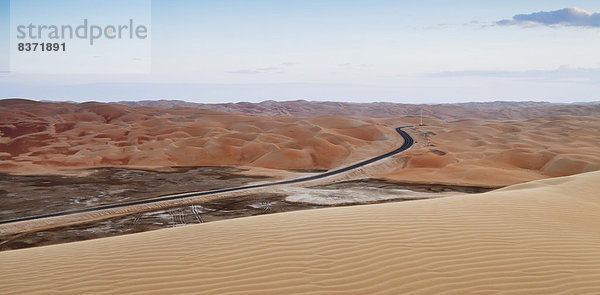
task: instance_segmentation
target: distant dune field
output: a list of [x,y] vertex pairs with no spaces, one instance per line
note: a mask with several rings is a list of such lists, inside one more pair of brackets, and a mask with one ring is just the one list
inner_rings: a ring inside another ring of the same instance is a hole
[[124,101],[119,103],[134,107],[154,107],[161,108],[186,107],[204,109],[225,112],[279,116],[316,117],[330,115],[364,118],[394,118],[419,115],[421,111],[425,117],[447,120],[469,119],[492,120],[526,120],[541,116],[575,115],[580,116],[600,116],[600,102],[580,104],[554,104],[546,102],[533,102],[529,101],[515,102],[502,101],[492,102],[479,102],[444,104],[411,104],[384,102],[362,103],[353,103],[332,101],[328,102],[299,100],[293,101],[276,101],[270,100],[257,103],[248,102],[207,104],[173,100],[166,100],[148,101]]
[[0,253],[0,294],[60,293],[65,294],[198,294],[328,294],[573,294],[599,294],[600,288],[600,171],[572,176],[537,181],[513,186],[487,193],[417,201],[302,211],[243,218],[74,243],[10,251]]
[[154,108],[132,108],[121,105],[96,103],[71,104],[67,103],[43,103],[21,100],[0,100],[0,171],[28,173],[55,172],[60,169],[115,166],[126,167],[205,166],[248,166],[279,169],[331,169],[346,163],[371,157],[394,148],[398,143],[398,135],[393,129],[368,119],[354,119],[330,116],[317,118],[272,117],[225,113],[189,108],[158,109]]
[[[271,116],[218,112],[189,107],[130,107],[118,104],[88,103],[81,104],[38,102],[23,100],[0,100],[0,172],[28,174],[63,173],[65,169],[101,167],[132,167],[155,168],[174,166],[226,166],[280,169],[331,169],[387,152],[402,144],[394,127],[418,123],[417,117],[399,117],[384,119],[350,118],[330,115],[318,117]],[[417,142],[411,150],[396,157],[396,163],[368,177],[378,177],[405,183],[437,183],[459,185],[497,187],[550,177],[570,175],[600,169],[600,118],[597,105],[558,106],[533,103],[491,103],[481,104],[423,106],[428,112],[437,111],[439,116],[468,117],[472,114],[489,114],[493,118],[534,118],[508,121],[465,119],[449,121],[425,117],[426,126],[406,129]],[[375,112],[387,105],[391,105],[390,111],[401,112],[403,104],[357,104],[313,103],[299,101],[286,103],[234,104],[253,108],[243,110],[269,113],[272,109],[297,107],[305,113],[310,110],[337,113],[347,109],[351,114]],[[271,170],[271,176],[288,175]]]

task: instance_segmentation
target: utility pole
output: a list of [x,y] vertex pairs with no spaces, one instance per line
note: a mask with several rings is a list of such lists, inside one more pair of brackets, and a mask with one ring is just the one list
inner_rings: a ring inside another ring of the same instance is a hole
[[420,122],[419,126],[423,126],[423,113],[421,109],[420,114]]

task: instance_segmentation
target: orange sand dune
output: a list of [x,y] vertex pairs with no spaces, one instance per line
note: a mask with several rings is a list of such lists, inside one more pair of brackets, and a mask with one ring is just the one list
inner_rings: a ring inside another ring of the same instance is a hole
[[420,127],[411,133],[418,143],[413,149],[399,156],[404,159],[404,165],[395,171],[382,173],[381,177],[403,182],[440,183],[483,186],[503,186],[550,177],[571,175],[600,169],[600,117],[580,116],[561,116],[559,117],[544,117],[523,121],[497,121],[463,120],[451,122],[427,119],[428,126]]
[[24,100],[2,100],[0,106],[0,171],[27,173],[37,173],[59,169],[107,166],[154,167],[175,166],[250,166],[280,169],[328,169],[375,155],[392,148],[397,144],[395,131],[371,120],[363,120],[335,117],[307,119],[286,117],[266,117],[225,113],[189,108],[158,109],[154,108],[131,108],[121,105],[97,103],[72,104],[66,103],[43,103]]
[[[79,104],[61,103],[43,103],[24,100],[0,100],[0,171],[16,173],[55,173],[62,169],[108,166],[159,168],[171,166],[227,166],[282,169],[330,169],[387,152],[399,146],[401,140],[393,127],[418,123],[418,118],[408,117],[385,119],[360,119],[331,116],[310,118],[276,117],[228,113],[181,107],[163,109],[150,107],[133,108],[118,104],[88,103]],[[580,116],[544,116],[547,106],[541,106],[537,112],[530,109],[527,114],[540,113],[538,118],[519,121],[490,121],[467,119],[449,122],[437,119],[425,118],[426,125],[407,129],[417,142],[411,150],[396,157],[398,164],[373,175],[400,182],[437,183],[499,187],[544,178],[576,174],[600,169],[600,116],[586,115],[595,112],[597,105],[567,108],[574,114],[585,114]],[[460,109],[457,114],[465,113],[464,107],[445,105],[448,110]],[[353,104],[355,108],[369,107]]]
[[303,211],[243,218],[95,240],[5,252],[0,253],[0,294],[60,293],[65,294],[167,294],[292,294],[557,294],[600,294],[600,286],[600,172],[592,172],[580,175],[530,182],[483,194],[458,196],[438,199]]

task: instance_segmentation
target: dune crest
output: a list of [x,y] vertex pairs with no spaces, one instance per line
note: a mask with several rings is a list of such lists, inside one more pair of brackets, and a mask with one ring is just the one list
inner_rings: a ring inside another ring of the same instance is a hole
[[443,120],[471,119],[494,120],[524,120],[542,116],[572,115],[583,116],[600,116],[600,106],[598,102],[586,104],[556,104],[545,102],[522,101],[518,102],[506,101],[441,104],[409,104],[385,102],[361,103],[354,103],[330,101],[308,101],[304,100],[288,101],[277,101],[269,100],[258,103],[251,103],[247,102],[207,104],[173,100],[147,101],[123,101],[118,103],[133,107],[154,107],[163,108],[184,107],[206,109],[224,112],[255,114],[274,116],[286,116],[315,117],[333,115],[366,118],[387,118],[411,116],[418,115],[422,110],[424,116]]

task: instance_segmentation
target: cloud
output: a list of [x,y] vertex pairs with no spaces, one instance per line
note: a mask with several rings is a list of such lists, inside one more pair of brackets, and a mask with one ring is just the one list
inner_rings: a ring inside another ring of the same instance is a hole
[[285,68],[290,67],[295,65],[295,63],[289,62],[285,62],[278,66],[264,67],[260,68],[248,69],[242,69],[238,70],[226,71],[226,73],[233,74],[280,74],[284,72]]
[[348,62],[340,64],[337,65],[337,66],[342,68],[349,69],[354,69],[361,70],[366,68],[369,66],[366,64],[356,64]]
[[517,79],[518,80],[536,82],[554,82],[577,83],[596,83],[600,82],[600,68],[576,68],[564,65],[556,69],[552,70],[539,70],[517,71],[461,71],[447,71],[427,74],[426,76],[432,78],[443,78],[466,77],[480,77],[503,78]]
[[247,69],[243,69],[231,71],[227,71],[226,73],[235,74],[254,74],[275,73],[282,73],[284,68],[282,67],[263,67],[265,68]]
[[423,29],[428,30],[440,30],[448,28],[450,25],[448,24],[441,23],[437,24],[429,26],[424,26]]
[[600,27],[600,12],[594,12],[594,13],[575,7],[567,8],[551,11],[544,11],[528,14],[519,14],[514,16],[510,19],[506,19],[496,22],[496,24],[501,26],[518,25],[523,27],[544,26],[568,26],[591,27]]

